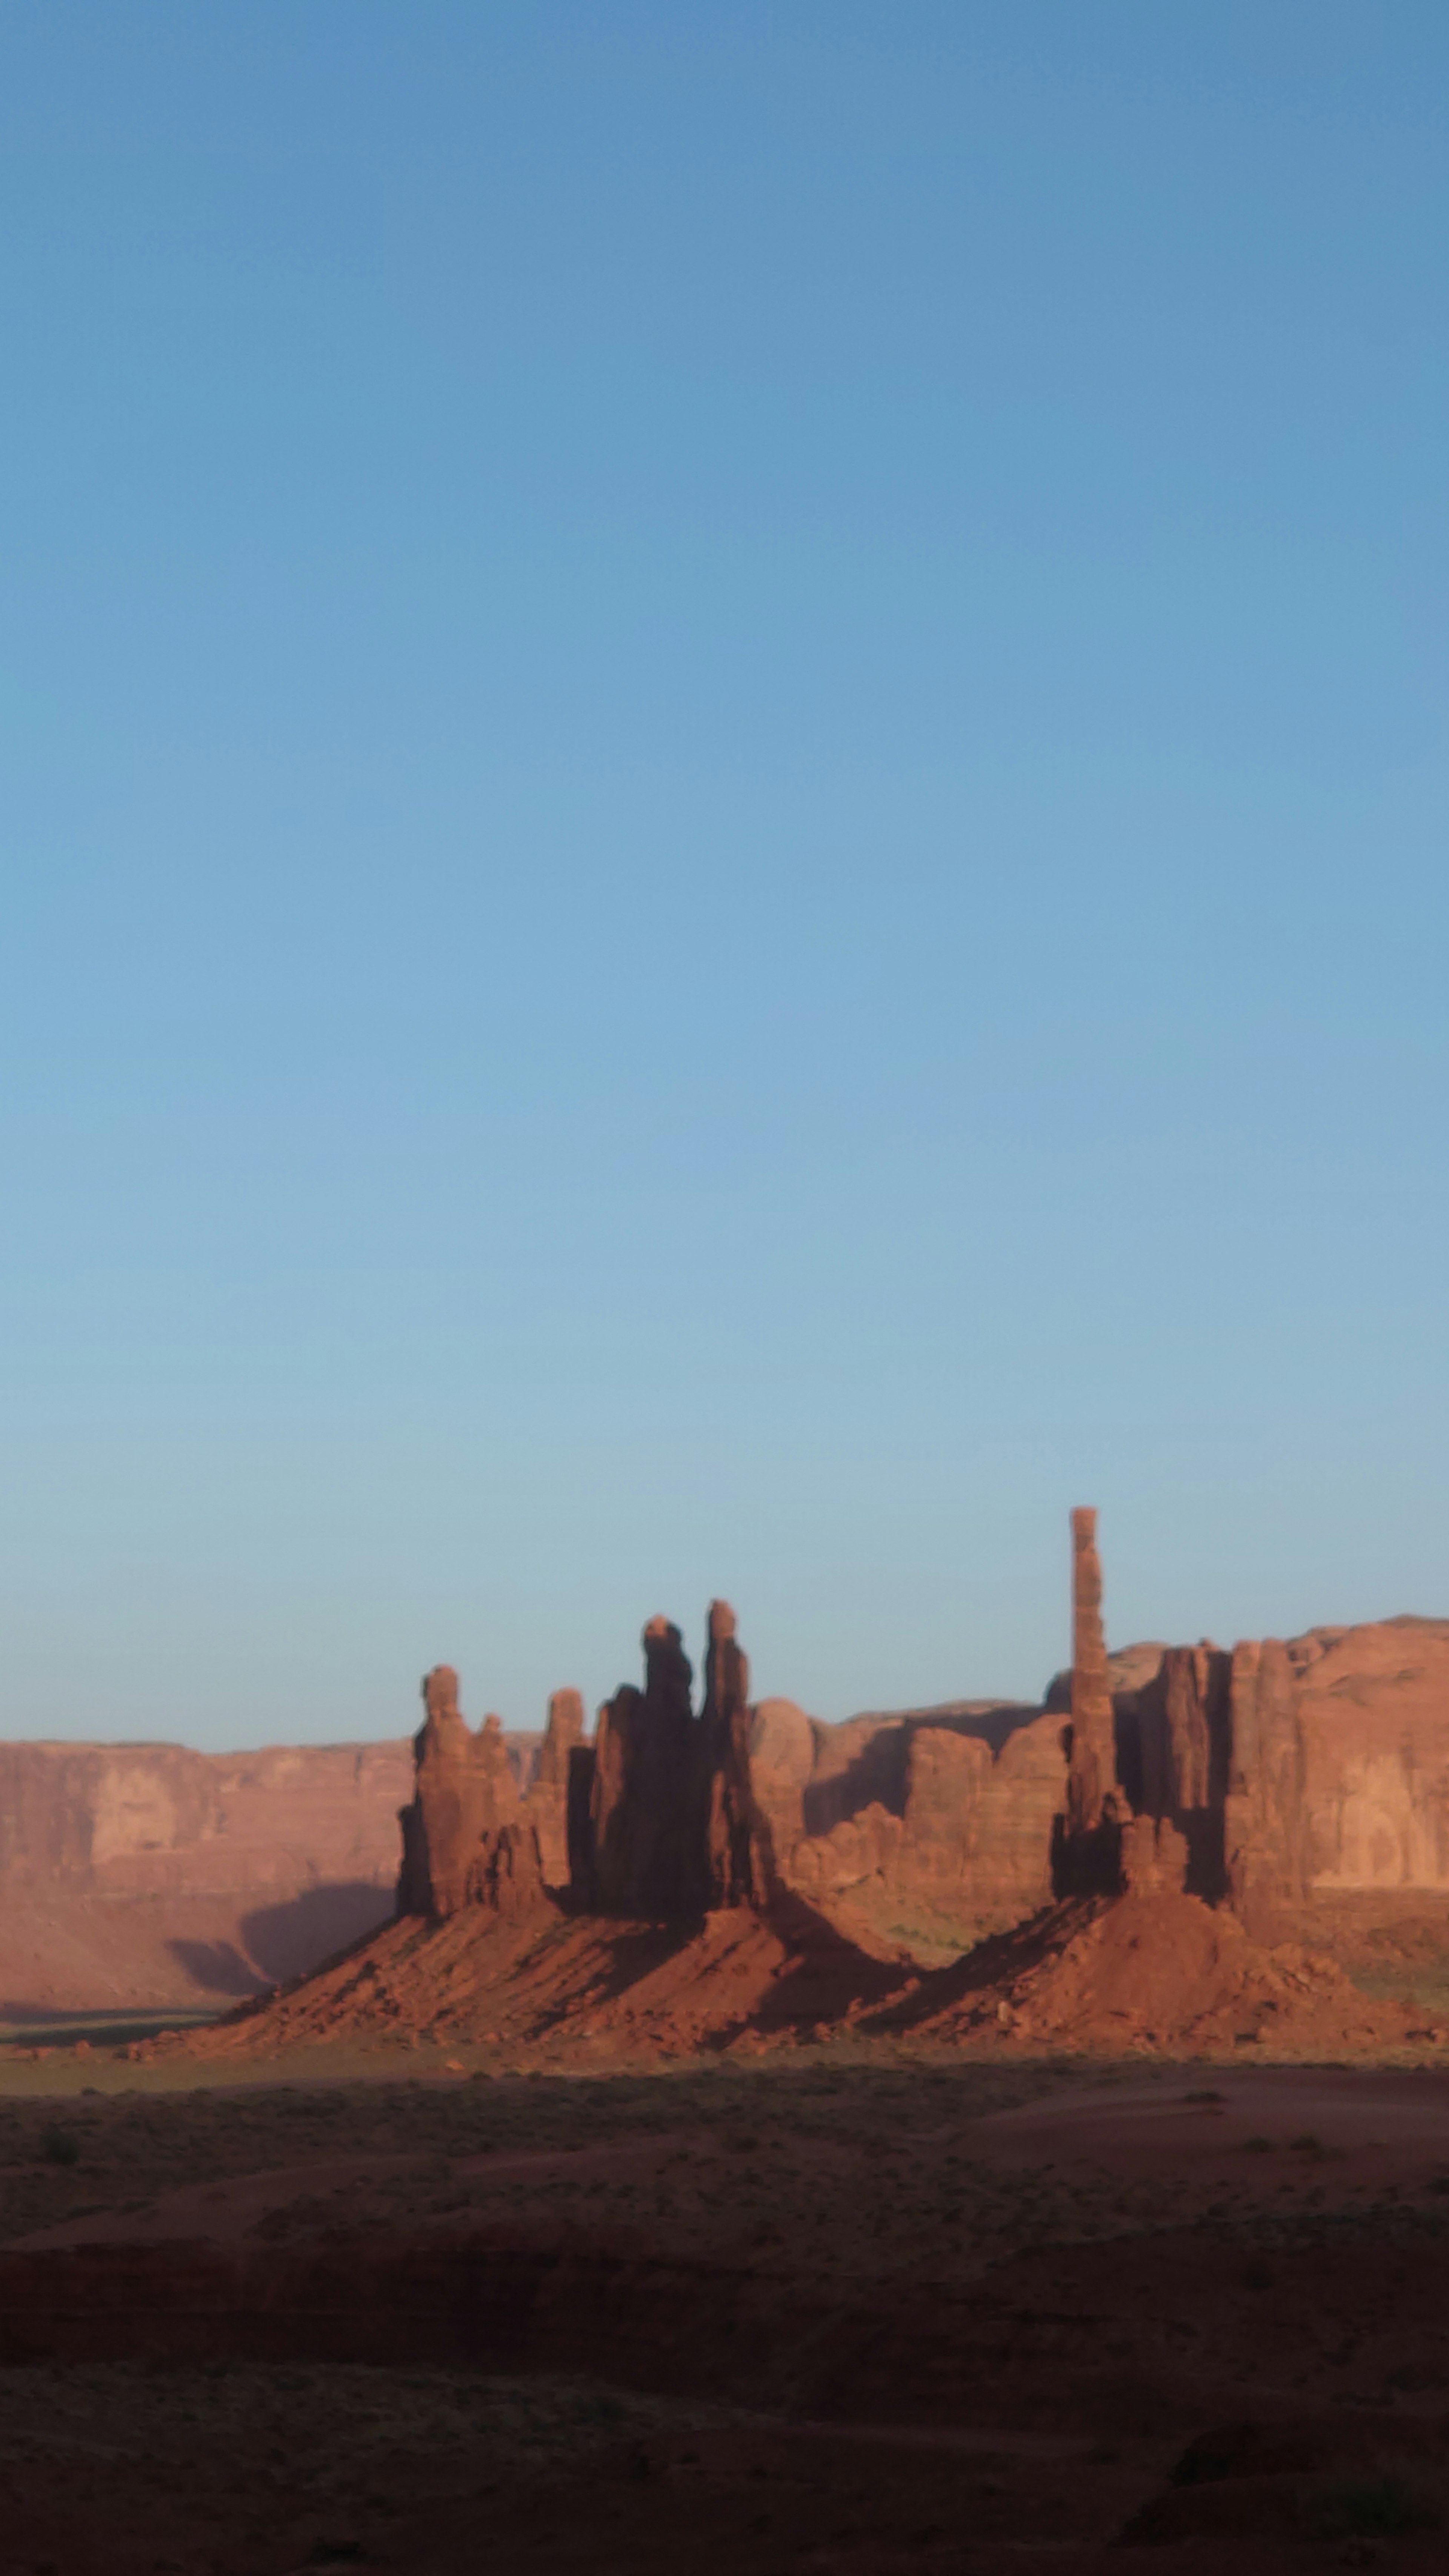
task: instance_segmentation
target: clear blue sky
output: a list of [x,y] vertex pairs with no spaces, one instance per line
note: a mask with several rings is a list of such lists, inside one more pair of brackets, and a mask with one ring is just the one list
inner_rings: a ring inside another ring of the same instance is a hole
[[825,1713],[1040,1684],[1066,1654],[1067,1507],[1101,1506],[1112,1636],[1232,1637],[1449,1603],[1446,1114],[1449,18],[1441,0],[757,0],[306,0],[18,0],[0,19],[0,674],[5,714],[0,1032],[0,1727],[11,1734],[162,1734],[209,1745],[400,1731],[428,1663],[457,1661],[467,1709],[534,1724],[557,1683],[604,1696],[657,1608],[697,1633],[711,1591],[735,1599],[758,1684]]

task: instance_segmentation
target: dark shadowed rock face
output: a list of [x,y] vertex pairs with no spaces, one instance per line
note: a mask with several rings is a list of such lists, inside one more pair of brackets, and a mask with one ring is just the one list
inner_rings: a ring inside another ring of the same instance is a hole
[[764,1902],[771,1892],[773,1871],[768,1825],[756,1807],[751,1780],[751,1719],[748,1663],[738,1643],[736,1617],[729,1604],[717,1600],[710,1605],[705,1700],[697,1744],[705,1901],[709,1909]]
[[581,1694],[573,1688],[553,1693],[535,1776],[524,1803],[537,1836],[543,1881],[550,1890],[566,1890],[571,1882],[568,1816],[571,1763],[583,1740],[584,1714]]
[[1209,1645],[1164,1649],[1157,1672],[1134,1693],[1118,1695],[1118,1762],[1124,1792],[1135,1813],[1158,1822],[1171,1821],[1186,1847],[1186,1891],[1215,1903],[1226,1893],[1225,1812],[1231,1741],[1231,1657]]
[[483,1906],[502,1916],[516,1916],[540,1907],[546,1894],[538,1833],[533,1823],[527,1820],[503,1824],[485,1833],[469,1866],[465,1886],[465,1902]]
[[600,1711],[593,1746],[585,1745],[571,1718],[559,1727],[557,1756],[546,1745],[539,1778],[563,1776],[562,1828],[573,1908],[636,1920],[686,1921],[715,1908],[764,1902],[771,1885],[768,1826],[756,1808],[751,1785],[749,1674],[730,1605],[716,1601],[710,1607],[703,1711],[692,1713],[692,1671],[677,1625],[659,1616],[643,1631],[644,1687],[622,1686]]
[[639,1919],[682,1919],[702,1909],[702,1876],[693,1809],[695,1724],[691,1704],[692,1670],[684,1654],[680,1629],[658,1616],[644,1629],[645,1689],[624,1685],[598,1714],[591,1802],[592,1849],[590,1879],[594,1905],[603,1913]]

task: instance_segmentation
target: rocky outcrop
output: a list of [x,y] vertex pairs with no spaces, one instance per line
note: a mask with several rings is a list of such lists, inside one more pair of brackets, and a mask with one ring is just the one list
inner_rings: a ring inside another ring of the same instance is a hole
[[1116,1786],[1115,1719],[1101,1610],[1102,1574],[1096,1543],[1096,1511],[1081,1507],[1071,1513],[1073,1556],[1073,1659],[1071,1671],[1071,1734],[1066,1813],[1067,1836],[1073,1843],[1087,1841],[1113,1813]]
[[1402,1618],[1239,1644],[1230,1654],[1209,1644],[1153,1650],[1156,1667],[1114,1693],[1121,1796],[1136,1816],[1172,1826],[1187,1848],[1186,1892],[1230,1905],[1256,1937],[1272,1939],[1293,1931],[1347,1950],[1375,1918],[1397,1926],[1449,1899],[1449,1621]]
[[1116,1694],[1117,1758],[1123,1793],[1133,1812],[1156,1822],[1170,1822],[1187,1847],[1187,1891],[1215,1903],[1227,1892],[1225,1818],[1232,1731],[1232,1657],[1209,1645],[1162,1649],[1156,1671],[1135,1690]]
[[1295,1666],[1290,1649],[1279,1640],[1239,1644],[1231,1665],[1229,1786],[1225,1802],[1225,1858],[1235,1909],[1253,1924],[1268,1920],[1279,1905],[1300,1903],[1306,1895],[1311,1867],[1308,1856],[1304,1749]]
[[550,1699],[548,1718],[533,1777],[525,1796],[525,1809],[537,1835],[542,1876],[546,1887],[561,1892],[570,1886],[569,1789],[573,1760],[583,1745],[584,1712],[581,1694],[574,1688],[556,1691]]
[[772,1890],[773,1859],[767,1826],[755,1804],[752,1781],[748,1663],[738,1643],[735,1613],[728,1603],[716,1600],[709,1609],[704,1703],[696,1752],[702,1831],[706,1905],[711,1909],[766,1901]]
[[736,1615],[727,1603],[715,1600],[708,1613],[704,1700],[698,1719],[692,1714],[692,1672],[678,1627],[659,1616],[644,1629],[645,1684],[622,1687],[599,1713],[590,1772],[587,1832],[575,1836],[574,1899],[606,1914],[645,1920],[688,1920],[708,1911],[766,1901],[774,1879],[770,1827],[753,1796],[748,1664],[738,1641]]
[[863,1716],[836,1727],[812,1720],[790,1702],[770,1700],[755,1710],[751,1735],[752,1790],[758,1813],[767,1821],[779,1881],[822,1907],[857,1939],[926,1957],[951,1955],[988,1931],[1003,1930],[1049,1898],[1053,1822],[1062,1807],[1065,1773],[1061,1720],[1034,1704],[978,1702],[921,1711]]
[[549,1892],[573,1910],[641,1921],[683,1922],[717,1909],[763,1902],[771,1884],[769,1832],[751,1794],[748,1669],[729,1604],[715,1602],[710,1608],[703,1712],[695,1718],[691,1670],[678,1627],[659,1616],[644,1629],[645,1686],[623,1686],[601,1710],[592,1744],[584,1742],[582,1701],[575,1690],[555,1693],[530,1786],[520,1796],[496,1718],[472,1735],[458,1709],[456,1673],[440,1666],[425,1681],[426,1720],[417,1737],[415,1796],[402,1814],[404,1851],[398,1911],[441,1919],[474,1902],[514,1913]]
[[[486,1902],[498,1883],[500,1833],[521,1826],[521,1801],[498,1718],[491,1715],[474,1735],[458,1708],[458,1676],[451,1666],[438,1666],[423,1681],[425,1719],[416,1739],[414,1799],[401,1813],[403,1853],[397,1900],[399,1913],[445,1918],[470,1903]],[[526,1877],[535,1888],[543,1885],[535,1834],[529,1825],[535,1853]],[[510,1858],[503,1870],[510,1886],[518,1872]]]
[[1120,1858],[1123,1893],[1129,1896],[1176,1895],[1185,1893],[1190,1857],[1188,1842],[1169,1819],[1159,1820],[1145,1814],[1132,1817],[1121,1827]]
[[651,1620],[644,1629],[645,1681],[643,1690],[623,1685],[600,1712],[596,1729],[590,1814],[591,1844],[587,1867],[590,1903],[599,1912],[642,1920],[678,1920],[702,1910],[705,1885],[704,1856],[695,1805],[694,1721],[691,1698],[692,1672],[678,1627],[661,1616]]
[[1401,1618],[1354,1628],[1317,1630],[1294,1640],[1238,1648],[1233,1660],[1230,1781],[1226,1809],[1227,1864],[1233,1904],[1250,1921],[1348,1906],[1362,1912],[1376,1902],[1449,1892],[1449,1621]]
[[1096,1512],[1082,1507],[1071,1512],[1072,1563],[1073,1659],[1070,1675],[1070,1723],[1067,1734],[1068,1768],[1063,1812],[1053,1829],[1053,1887],[1059,1896],[1115,1893],[1121,1888],[1121,1828],[1131,1808],[1119,1785],[1117,1753],[1118,1724],[1101,1612],[1102,1578],[1096,1543]]
[[443,1919],[473,1904],[513,1916],[550,1898],[591,1906],[596,1900],[587,1820],[596,1753],[583,1742],[584,1704],[575,1688],[554,1692],[542,1736],[507,1736],[493,1715],[472,1733],[459,1708],[457,1672],[440,1665],[424,1681],[425,1720],[414,1741],[414,1796],[400,1812],[404,1855],[396,1889],[398,1913]]

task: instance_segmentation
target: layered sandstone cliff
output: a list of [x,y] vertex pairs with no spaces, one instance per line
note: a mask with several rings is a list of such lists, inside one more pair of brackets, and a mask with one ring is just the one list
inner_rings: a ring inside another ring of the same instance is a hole
[[396,1873],[396,1811],[411,1787],[411,1766],[406,1739],[369,1744],[267,1749],[215,1757],[170,1744],[0,1743],[0,1901],[60,1893],[102,1896],[264,1893],[328,1880],[389,1884]]
[[266,1750],[214,1757],[169,1744],[0,1743],[0,2014],[215,2003],[307,1969],[386,1916],[396,1869],[397,1811],[410,1781],[409,1746],[398,1742]]
[[1062,1720],[1034,1704],[967,1701],[929,1710],[863,1716],[838,1726],[824,1725],[789,1702],[772,1698],[754,1711],[750,1745],[753,1794],[768,1824],[778,1876],[858,1938],[928,1957],[953,1954],[989,1932],[1007,1928],[1050,1899],[1053,1822],[1061,1806],[1065,1769]]
[[[0,2017],[54,2012],[212,2006],[306,1971],[390,1914],[398,1865],[398,1812],[413,1790],[412,1747],[397,1740],[211,1755],[165,1743],[0,1742]],[[521,1780],[535,1767],[538,1738],[508,1738],[508,1759]]]

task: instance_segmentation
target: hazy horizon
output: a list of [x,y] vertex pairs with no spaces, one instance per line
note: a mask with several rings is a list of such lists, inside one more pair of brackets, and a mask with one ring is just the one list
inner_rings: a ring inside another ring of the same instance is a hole
[[642,1621],[665,1610],[698,1663],[707,1600],[733,1600],[757,1688],[820,1714],[1039,1692],[1068,1655],[1068,1507],[1099,1506],[1109,1637],[1220,1641],[1449,1605],[1449,1413],[1443,1352],[1449,358],[1440,321],[1449,226],[1445,12],[1303,1],[791,7],[354,0],[207,9],[58,0],[0,35],[6,917],[0,951],[1,1735],[176,1739],[213,1749],[406,1733],[426,1666],[455,1662],[469,1713],[529,1728],[566,1682],[593,1705],[638,1671]]

